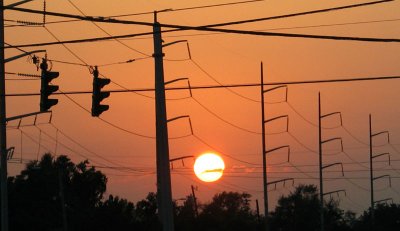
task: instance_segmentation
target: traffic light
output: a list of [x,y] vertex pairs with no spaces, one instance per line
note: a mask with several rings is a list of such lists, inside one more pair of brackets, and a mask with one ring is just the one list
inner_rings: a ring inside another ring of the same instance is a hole
[[109,105],[104,105],[100,104],[102,100],[109,97],[111,93],[107,92],[101,92],[102,88],[110,83],[110,79],[104,78],[98,78],[99,74],[97,66],[96,65],[93,71],[93,76],[94,76],[93,81],[93,85],[92,106],[92,111],[91,109],[92,116],[97,117],[103,112],[108,110],[109,109]]
[[45,60],[44,58],[43,61],[40,66],[41,70],[42,70],[41,77],[41,89],[40,94],[41,92],[40,107],[40,111],[43,112],[48,111],[50,108],[58,103],[58,99],[49,99],[49,97],[52,93],[56,92],[59,88],[59,86],[55,85],[50,85],[51,81],[59,76],[59,72],[55,72],[47,71],[48,67],[46,58]]

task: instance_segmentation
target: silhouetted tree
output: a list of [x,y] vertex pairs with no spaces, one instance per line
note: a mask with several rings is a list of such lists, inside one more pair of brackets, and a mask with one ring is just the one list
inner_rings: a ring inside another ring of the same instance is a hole
[[141,230],[148,230],[150,231],[161,230],[161,226],[158,217],[157,196],[154,192],[150,192],[145,199],[138,202],[137,201],[136,208],[136,218],[140,226]]
[[[374,223],[374,230],[396,231],[400,230],[400,204],[377,204],[374,211],[375,216]],[[364,211],[363,215],[360,216],[355,225],[355,230],[369,230],[371,226],[371,217],[370,210]]]
[[[296,189],[287,196],[281,196],[275,210],[271,214],[271,230],[288,231],[303,230],[307,230],[311,231],[320,229],[320,205],[319,196],[317,192],[317,187],[313,185],[298,185]],[[349,230],[348,223],[344,218],[344,212],[338,208],[338,203],[332,199],[325,203],[325,230]]]
[[103,231],[116,230],[121,231],[136,230],[138,227],[136,223],[135,214],[135,208],[133,203],[128,201],[124,199],[110,195],[106,201],[100,203],[96,211],[95,220],[95,225],[92,229],[98,231]]
[[176,205],[175,210],[175,230],[177,231],[194,230],[198,230],[197,227],[197,219],[195,211],[194,200],[192,195],[188,195],[183,202],[183,205],[180,206]]
[[204,205],[201,213],[199,216],[199,222],[198,224],[199,230],[233,230],[231,231],[240,230],[255,230],[257,225],[257,220],[256,216],[252,211],[249,204],[251,195],[247,193],[229,192],[222,192],[214,196],[211,203]]
[[9,178],[9,208],[10,230],[59,230],[62,226],[62,205],[60,200],[62,194],[64,197],[69,230],[88,230],[92,223],[92,217],[94,219],[95,209],[99,204],[106,189],[106,184],[107,180],[106,176],[92,167],[88,167],[87,160],[76,165],[70,161],[69,157],[61,156],[55,158],[49,154],[44,154],[40,161],[34,161],[28,164],[19,176]]

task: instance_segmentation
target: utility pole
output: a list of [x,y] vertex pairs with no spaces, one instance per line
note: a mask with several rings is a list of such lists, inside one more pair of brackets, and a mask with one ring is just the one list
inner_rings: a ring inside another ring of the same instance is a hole
[[59,190],[60,202],[62,211],[62,215],[63,231],[67,231],[68,230],[67,221],[67,217],[65,199],[64,190],[64,186],[63,181],[65,177],[63,167],[61,164],[58,167],[59,188]]
[[324,231],[324,216],[323,211],[324,213],[323,196],[323,177],[322,158],[322,129],[321,122],[322,118],[321,113],[321,106],[320,91],[318,94],[318,124],[319,130],[318,128],[319,133],[318,138],[319,136],[319,178],[320,188],[319,186],[320,192],[320,230],[323,231]]
[[5,1],[1,0],[1,7],[2,7],[0,15],[1,22],[0,37],[0,46],[1,44],[0,59],[1,64],[0,67],[0,128],[0,157],[1,167],[0,171],[1,189],[1,231],[8,231],[8,200],[7,177],[7,151],[6,140],[7,142],[6,133],[6,111],[5,88],[5,67],[4,44],[4,11],[3,7]]
[[261,101],[262,121],[262,147],[263,167],[263,181],[264,201],[264,211],[265,217],[264,216],[265,227],[265,231],[269,231],[268,216],[268,200],[267,179],[267,172],[266,151],[266,144],[265,137],[266,139],[265,126],[265,120],[264,91],[264,83],[263,68],[263,64],[261,61]]
[[369,138],[370,160],[370,191],[371,209],[371,230],[374,230],[373,225],[374,227],[374,189],[373,170],[373,159],[372,154],[373,156],[372,143],[372,127],[371,114],[369,114]]
[[161,27],[157,20],[157,14],[155,11],[154,16],[153,36],[154,44],[154,53],[153,55],[155,63],[155,83],[156,129],[156,153],[157,175],[157,196],[159,212],[159,216],[162,226],[163,231],[174,231],[173,211],[170,170],[169,157],[168,131],[167,124],[166,104],[165,99],[165,88],[163,64],[163,58],[164,54],[162,48],[163,48],[161,32]]
[[370,211],[371,217],[371,230],[374,230],[374,220],[375,218],[374,205],[376,202],[374,199],[374,181],[381,178],[388,177],[390,186],[391,186],[391,180],[390,175],[383,175],[376,177],[374,177],[373,171],[373,159],[378,157],[387,155],[388,156],[389,164],[390,166],[390,153],[385,153],[374,155],[373,154],[373,137],[384,134],[387,134],[387,140],[388,144],[390,142],[389,133],[388,131],[384,131],[376,133],[372,133],[372,117],[370,113],[369,115],[369,145],[370,153],[369,151],[370,163],[370,198],[371,208],[370,206],[371,212]]
[[197,199],[195,194],[195,190],[193,185],[191,185],[192,194],[193,198],[194,206],[194,210],[196,218],[198,217],[198,210]]

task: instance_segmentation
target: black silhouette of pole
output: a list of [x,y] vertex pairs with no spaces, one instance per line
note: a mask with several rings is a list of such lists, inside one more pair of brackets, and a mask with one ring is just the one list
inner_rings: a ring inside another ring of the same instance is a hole
[[198,216],[198,210],[197,199],[195,193],[194,187],[195,186],[191,185],[192,194],[194,205],[194,210],[196,219]]
[[1,61],[0,70],[0,131],[0,161],[1,167],[0,171],[1,191],[1,231],[8,231],[8,200],[7,177],[7,151],[6,140],[7,142],[6,133],[6,112],[5,89],[5,73],[4,40],[4,11],[3,7],[5,1],[1,0],[0,19],[1,21],[0,38],[1,49],[0,54],[0,63]]
[[162,50],[162,44],[161,27],[157,20],[157,16],[155,11],[154,18],[153,34],[154,44],[154,55],[153,53],[155,64],[155,87],[156,91],[155,95],[156,107],[156,148],[157,180],[157,196],[159,212],[159,216],[162,226],[163,231],[174,231],[173,211],[170,170],[169,157],[168,132],[167,123],[167,119],[165,97],[165,85],[164,81],[163,58],[164,54]]
[[62,215],[63,231],[68,231],[67,218],[66,208],[64,190],[64,186],[63,181],[65,177],[63,168],[60,164],[58,168],[59,187],[59,191],[60,201],[62,211]]
[[370,190],[371,208],[371,228],[373,231],[374,221],[374,187],[373,168],[373,162],[372,137],[373,137],[372,130],[372,121],[371,114],[369,114],[369,137],[370,161]]
[[268,201],[267,180],[267,173],[266,152],[266,144],[265,139],[266,135],[265,130],[265,121],[264,100],[264,83],[263,68],[263,64],[261,61],[261,101],[262,121],[262,148],[263,168],[263,180],[264,200],[264,204],[265,216],[264,220],[265,224],[265,230],[268,231],[268,225],[269,227],[268,220]]
[[323,196],[323,175],[322,156],[322,133],[321,118],[322,120],[321,111],[321,106],[320,91],[318,94],[318,117],[319,137],[319,174],[320,188],[319,186],[320,194],[320,230],[323,231],[324,229],[324,216],[323,211],[324,213]]

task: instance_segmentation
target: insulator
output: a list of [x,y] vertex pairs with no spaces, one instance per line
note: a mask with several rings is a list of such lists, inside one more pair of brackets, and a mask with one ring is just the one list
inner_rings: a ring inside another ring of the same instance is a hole
[[43,25],[47,24],[46,23],[46,0],[44,0],[43,5]]
[[38,78],[42,77],[39,75],[31,74],[21,73],[17,73],[18,76],[29,77],[33,77]]
[[25,21],[17,20],[16,22],[21,24],[28,25],[33,25],[40,26],[44,24],[36,22]]

